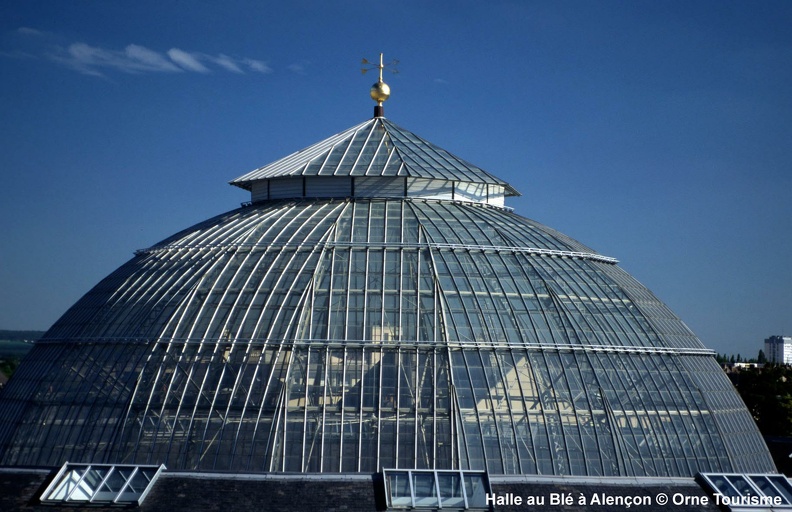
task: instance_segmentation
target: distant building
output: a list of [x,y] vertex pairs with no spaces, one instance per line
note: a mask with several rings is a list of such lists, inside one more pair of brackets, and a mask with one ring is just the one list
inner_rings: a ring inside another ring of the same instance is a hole
[[792,337],[786,336],[771,336],[764,341],[764,351],[768,362],[782,364],[792,364]]

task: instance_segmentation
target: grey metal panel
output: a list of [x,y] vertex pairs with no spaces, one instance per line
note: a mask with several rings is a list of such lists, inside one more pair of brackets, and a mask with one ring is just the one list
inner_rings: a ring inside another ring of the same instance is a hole
[[341,176],[337,177],[315,176],[305,177],[306,181],[306,197],[326,198],[333,197],[350,197],[352,194],[352,178]]
[[405,193],[405,178],[395,177],[356,177],[354,183],[354,193],[355,197],[379,198],[393,198],[404,197]]
[[232,181],[232,184],[239,185],[261,179],[276,177],[299,175],[314,161],[322,162],[329,151],[351,138],[359,130],[365,128],[374,121],[369,120],[315,144],[248,173]]
[[270,191],[269,198],[271,199],[303,197],[303,177],[297,177],[295,178],[291,178],[273,179],[269,181],[270,185]]
[[269,180],[260,180],[252,184],[251,195],[251,201],[256,202],[265,200],[269,199]]

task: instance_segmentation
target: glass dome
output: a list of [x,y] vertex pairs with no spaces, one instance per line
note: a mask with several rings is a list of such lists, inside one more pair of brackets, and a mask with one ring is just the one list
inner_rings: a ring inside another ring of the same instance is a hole
[[144,250],[99,283],[62,316],[30,353],[0,397],[0,465],[59,466],[66,461],[124,464],[166,464],[169,470],[252,472],[377,472],[386,469],[469,469],[501,474],[616,476],[691,476],[699,472],[764,472],[776,470],[752,418],[716,362],[714,356],[666,306],[608,257],[504,207],[504,198],[518,193],[508,184],[382,118],[375,118],[231,182],[251,192],[251,203],[188,229]]

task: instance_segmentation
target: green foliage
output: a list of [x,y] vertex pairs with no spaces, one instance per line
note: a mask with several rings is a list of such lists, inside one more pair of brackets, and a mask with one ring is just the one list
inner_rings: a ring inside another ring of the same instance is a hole
[[8,359],[4,359],[0,360],[0,370],[5,376],[10,378],[13,374],[20,363],[20,359],[16,358],[12,358]]
[[[0,371],[9,378],[19,365],[22,359],[33,347],[32,343],[22,341],[8,340],[0,338]],[[0,333],[8,333],[12,331],[0,331]]]
[[747,368],[740,371],[737,388],[746,405],[753,416],[761,433],[766,436],[792,436],[792,367],[780,365],[766,365],[762,368]]
[[744,362],[745,363],[758,363],[763,364],[767,362],[766,356],[763,350],[760,349],[758,353],[757,357],[753,358],[745,359],[742,358],[741,354],[734,355],[722,354],[716,354],[716,359],[719,364],[732,364]]

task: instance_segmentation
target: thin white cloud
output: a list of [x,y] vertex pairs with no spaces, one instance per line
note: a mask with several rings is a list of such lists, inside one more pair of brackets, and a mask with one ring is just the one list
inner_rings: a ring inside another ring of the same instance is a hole
[[294,63],[288,66],[289,71],[290,71],[297,74],[304,75],[305,73],[305,65],[300,63]]
[[39,37],[47,35],[45,32],[35,29],[28,27],[19,27],[16,31],[16,33],[21,35]]
[[161,71],[172,72],[181,70],[173,62],[167,59],[161,54],[155,51],[149,49],[142,46],[131,44],[126,47],[125,54],[127,56],[132,67],[138,66],[140,70],[153,71]]
[[[30,27],[19,27],[13,32],[20,37],[18,46],[26,46],[25,50],[0,51],[0,57],[29,58],[44,58],[86,75],[103,77],[110,71],[139,74],[144,73],[199,73],[206,74],[217,71],[221,71],[239,74],[250,72],[266,74],[273,71],[265,61],[244,57],[235,57],[221,53],[214,55],[201,52],[193,52],[174,47],[164,53],[136,44],[130,44],[119,50],[96,46],[81,42],[66,43],[59,36]],[[44,38],[51,40],[45,44]]]
[[96,76],[104,76],[101,70],[109,68],[128,73],[161,72],[181,72],[180,68],[161,54],[142,46],[132,44],[127,46],[123,51],[108,50],[83,43],[73,43],[65,49],[61,48],[56,53],[51,55],[52,59],[75,70],[85,74]]
[[189,53],[176,48],[172,48],[167,53],[168,57],[174,62],[185,70],[198,72],[201,73],[208,73],[211,71],[199,61],[200,55]]
[[232,58],[222,54],[221,54],[216,57],[210,57],[216,64],[228,71],[239,74],[243,73],[236,60]]
[[253,71],[265,74],[271,73],[273,71],[264,61],[252,59],[244,59],[244,63]]

